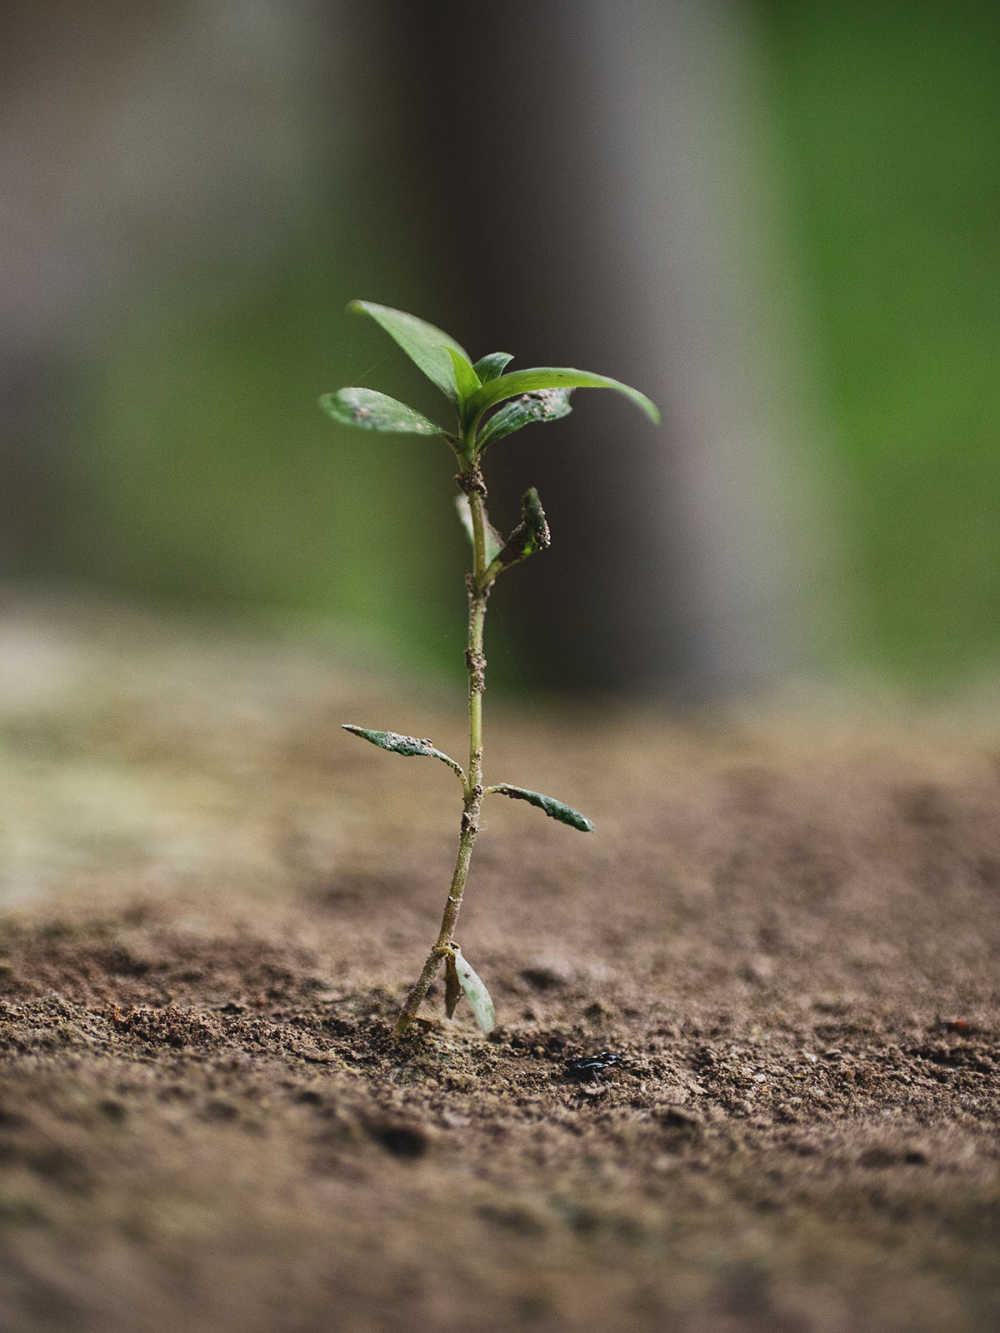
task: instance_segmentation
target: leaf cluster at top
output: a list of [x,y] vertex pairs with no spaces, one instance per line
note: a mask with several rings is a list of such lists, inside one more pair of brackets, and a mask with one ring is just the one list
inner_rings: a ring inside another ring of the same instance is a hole
[[439,436],[447,440],[457,452],[472,461],[490,444],[532,423],[557,420],[570,412],[569,395],[575,388],[605,388],[617,391],[635,402],[654,423],[661,419],[656,405],[640,391],[610,377],[570,368],[534,368],[504,373],[513,356],[504,352],[490,353],[473,363],[464,349],[448,334],[413,315],[367,301],[352,301],[347,309],[372,317],[452,403],[458,418],[458,433],[449,431],[412,408],[378,391],[352,386],[321,397],[321,406],[337,423],[380,432]]

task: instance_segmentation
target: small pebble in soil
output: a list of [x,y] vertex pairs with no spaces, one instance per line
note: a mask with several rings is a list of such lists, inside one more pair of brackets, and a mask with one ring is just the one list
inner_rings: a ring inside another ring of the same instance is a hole
[[598,1082],[601,1074],[607,1069],[620,1063],[622,1059],[621,1055],[605,1050],[591,1055],[572,1059],[566,1062],[566,1072],[569,1078],[576,1081],[593,1083]]

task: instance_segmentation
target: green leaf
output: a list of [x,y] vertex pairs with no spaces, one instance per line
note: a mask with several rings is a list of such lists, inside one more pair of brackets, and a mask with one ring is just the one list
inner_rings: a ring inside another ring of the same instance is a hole
[[463,992],[457,970],[455,956],[451,954],[447,954],[445,962],[446,979],[445,994],[445,1006],[446,1016],[451,1019],[462,996]]
[[506,784],[501,784],[487,789],[488,792],[494,792],[516,799],[523,800],[543,810],[548,816],[584,832],[593,831],[593,823],[573,808],[555,799],[537,792]]
[[406,405],[380,392],[366,388],[348,387],[323,396],[319,400],[321,408],[338,424],[379,432],[442,436],[449,434],[438,425]]
[[487,988],[478,975],[464,957],[460,950],[456,945],[454,959],[458,980],[469,1002],[476,1020],[484,1033],[489,1034],[496,1025],[495,1009]]
[[484,424],[477,437],[477,451],[481,452],[489,445],[530,424],[561,419],[572,411],[569,399],[571,389],[546,389],[520,396],[502,406]]
[[475,363],[474,368],[482,384],[490,382],[500,377],[510,362],[514,359],[512,354],[497,352],[483,357]]
[[449,346],[448,351],[451,358],[459,401],[463,403],[473,396],[476,391],[481,387],[481,382],[477,373],[467,358]]
[[366,740],[382,749],[408,757],[418,756],[435,757],[451,767],[464,782],[465,775],[461,765],[445,753],[434,747],[432,741],[389,731],[372,730],[351,724],[342,724],[343,729]]
[[570,368],[533,368],[514,372],[484,385],[466,404],[471,415],[477,416],[497,403],[520,394],[546,389],[599,388],[613,389],[623,394],[639,406],[653,422],[659,423],[661,419],[658,408],[649,398],[637,390],[613,378]]
[[348,311],[369,315],[386,331],[418,367],[452,402],[457,403],[459,396],[450,352],[458,353],[468,364],[470,359],[464,349],[449,335],[432,325],[410,314],[367,301],[355,300],[348,305]]
[[552,542],[547,520],[537,490],[532,487],[522,496],[522,520],[513,530],[495,560],[500,569],[505,569],[548,547]]
[[[485,529],[485,555],[487,564],[491,563],[500,552],[504,545],[503,539],[485,515],[484,509]],[[469,539],[470,543],[474,548],[474,531],[468,496],[460,494],[454,498],[460,521]]]

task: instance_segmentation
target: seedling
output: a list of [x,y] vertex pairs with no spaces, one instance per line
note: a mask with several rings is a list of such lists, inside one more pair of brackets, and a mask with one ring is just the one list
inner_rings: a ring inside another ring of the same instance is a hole
[[488,1033],[495,1025],[494,1007],[487,988],[465,958],[454,937],[485,797],[498,795],[527,802],[553,818],[585,833],[592,830],[591,820],[557,799],[506,782],[484,786],[483,707],[486,673],[484,630],[488,599],[498,577],[550,545],[549,527],[536,489],[524,492],[520,520],[504,539],[487,516],[483,460],[488,447],[532,423],[556,421],[570,413],[570,393],[577,388],[609,388],[629,397],[656,423],[661,418],[653,401],[629,386],[607,376],[566,368],[534,368],[506,373],[513,356],[498,351],[474,362],[452,337],[412,315],[369,302],[355,300],[347,309],[372,317],[449,400],[457,420],[448,430],[406,405],[370,388],[348,387],[320,398],[321,407],[339,424],[372,431],[439,437],[450,447],[458,463],[458,513],[472,546],[472,570],[465,577],[468,600],[468,633],[465,659],[468,681],[468,759],[467,768],[423,738],[346,724],[345,729],[385,750],[405,756],[434,757],[450,768],[462,786],[462,809],[457,859],[437,939],[401,1010],[395,1030],[398,1037],[408,1029],[442,964],[446,970],[445,1011],[450,1019],[464,993],[481,1028]]

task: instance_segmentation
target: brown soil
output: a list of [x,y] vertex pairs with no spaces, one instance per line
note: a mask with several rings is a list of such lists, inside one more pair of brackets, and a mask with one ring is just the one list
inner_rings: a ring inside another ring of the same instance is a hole
[[[489,776],[552,792],[593,817],[596,833],[581,836],[517,802],[488,804],[460,936],[465,953],[492,989],[501,1025],[485,1040],[464,1007],[444,1022],[439,989],[412,1039],[392,1040],[393,1013],[436,931],[453,853],[459,794],[443,765],[382,754],[337,730],[341,720],[410,731],[459,753],[461,714],[421,687],[330,669],[320,653],[160,630],[135,619],[78,629],[66,614],[21,613],[0,645],[5,916],[0,931],[0,1328],[23,1331],[538,1330],[802,1331],[997,1329],[1000,1325],[1000,990],[1000,746],[995,729],[764,719],[681,726],[658,716],[489,712]],[[591,1084],[569,1078],[567,1060],[607,1048],[623,1058]]]

